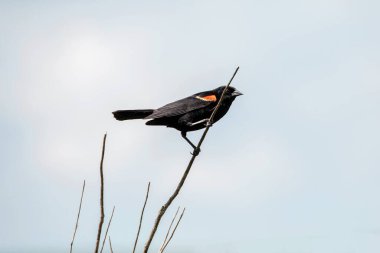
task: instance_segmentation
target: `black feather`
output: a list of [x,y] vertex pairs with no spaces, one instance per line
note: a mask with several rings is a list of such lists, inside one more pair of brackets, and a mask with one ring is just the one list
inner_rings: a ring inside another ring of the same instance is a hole
[[122,110],[114,111],[113,114],[116,119],[121,121],[124,120],[138,119],[142,119],[148,116],[153,113],[154,110],[152,109],[144,109],[142,110]]
[[199,99],[194,96],[190,96],[190,97],[185,98],[168,104],[160,108],[156,109],[153,113],[146,117],[148,119],[154,119],[171,117],[175,116],[182,115],[191,111],[202,108],[206,107],[215,102],[206,101]]

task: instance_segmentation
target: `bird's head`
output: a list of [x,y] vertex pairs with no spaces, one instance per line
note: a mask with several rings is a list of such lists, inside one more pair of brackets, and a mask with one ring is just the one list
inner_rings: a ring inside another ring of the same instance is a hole
[[[219,101],[226,86],[221,86],[213,90],[198,93],[193,95],[195,97],[204,101],[213,102],[217,102]],[[229,86],[226,91],[223,98],[223,101],[232,103],[237,96],[243,95],[243,93],[239,92],[236,88]]]
[[[226,91],[224,95],[224,99],[230,100],[234,100],[237,96],[243,95],[243,93],[242,93],[235,88],[231,86],[229,86]],[[226,86],[220,86],[214,90],[217,95],[218,98],[220,98]]]

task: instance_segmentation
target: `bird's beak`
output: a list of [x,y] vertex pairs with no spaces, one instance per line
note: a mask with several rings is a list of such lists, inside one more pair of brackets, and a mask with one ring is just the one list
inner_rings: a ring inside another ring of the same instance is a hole
[[242,93],[237,90],[236,90],[232,93],[232,96],[238,97],[237,96],[243,95],[243,93]]

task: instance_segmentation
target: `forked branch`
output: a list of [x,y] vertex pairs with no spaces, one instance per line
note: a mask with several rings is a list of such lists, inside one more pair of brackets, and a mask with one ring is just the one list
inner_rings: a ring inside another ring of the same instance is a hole
[[160,252],[163,249],[167,241],[167,239],[171,230],[171,228],[177,216],[178,212],[180,208],[181,207],[178,207],[176,212],[173,218],[169,227],[163,243],[160,248]]
[[169,243],[173,237],[176,230],[184,214],[185,210],[185,208],[184,208],[176,224],[176,225],[173,230],[167,242],[163,244],[165,245],[161,248],[159,253],[163,253]]
[[107,238],[108,233],[110,226],[110,225],[112,221],[112,220],[114,213],[115,207],[114,205],[112,212],[108,225],[106,231],[102,245],[102,247],[100,253],[102,253],[104,248],[105,242]]

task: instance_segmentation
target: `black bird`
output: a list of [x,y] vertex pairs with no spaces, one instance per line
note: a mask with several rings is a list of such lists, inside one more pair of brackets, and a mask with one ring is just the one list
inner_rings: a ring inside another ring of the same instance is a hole
[[[157,109],[124,110],[113,111],[113,114],[116,119],[121,121],[135,119],[151,119],[145,123],[147,125],[161,125],[174,128],[180,131],[183,138],[196,150],[196,146],[185,136],[187,132],[201,129],[206,127],[208,120],[220,99],[225,86],[221,86],[213,90],[201,92],[168,104]],[[216,122],[226,114],[235,98],[243,94],[231,86],[227,88],[220,106],[215,115],[212,123]],[[199,154],[199,149],[195,151]]]

